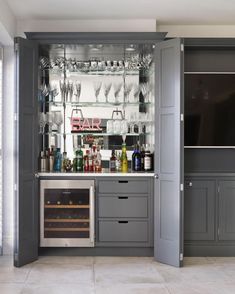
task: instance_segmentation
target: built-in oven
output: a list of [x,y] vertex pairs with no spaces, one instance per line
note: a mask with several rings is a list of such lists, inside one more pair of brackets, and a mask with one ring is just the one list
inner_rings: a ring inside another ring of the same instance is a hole
[[94,207],[95,203],[94,194],[94,180],[40,180],[40,247],[94,247],[94,225],[95,211]]

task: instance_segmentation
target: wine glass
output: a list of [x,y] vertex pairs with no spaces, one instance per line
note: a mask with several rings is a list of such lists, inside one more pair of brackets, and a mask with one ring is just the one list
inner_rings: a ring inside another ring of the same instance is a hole
[[139,96],[140,92],[140,86],[138,84],[134,84],[133,91],[134,102],[137,103],[138,101]]
[[101,88],[102,84],[103,83],[99,81],[95,81],[93,84],[94,90],[95,92],[96,102],[98,102],[98,98]]
[[63,121],[63,116],[61,112],[62,111],[55,111],[54,114],[54,124],[58,125],[57,126],[58,131],[60,132],[60,126],[62,125]]
[[52,130],[52,127],[54,123],[54,113],[52,112],[47,112],[46,115],[46,123],[48,124],[49,130],[49,134]]
[[144,98],[144,102],[147,103],[149,102],[148,95],[149,97],[149,84],[147,83],[143,83],[140,85],[141,91],[142,93]]
[[43,133],[44,131],[44,129],[47,122],[45,113],[41,112],[39,114],[39,123],[40,131],[38,132]]
[[76,97],[75,102],[79,103],[79,99],[81,94],[81,82],[79,81],[78,80],[75,84],[76,93],[74,94]]
[[104,83],[104,94],[106,99],[106,103],[108,103],[108,96],[112,86],[112,83],[111,82],[108,82]]
[[124,94],[125,102],[127,102],[128,104],[129,100],[129,96],[133,86],[133,83],[127,83],[124,88]]
[[115,83],[113,84],[114,92],[115,100],[115,104],[119,104],[119,102],[118,97],[122,87],[122,83]]

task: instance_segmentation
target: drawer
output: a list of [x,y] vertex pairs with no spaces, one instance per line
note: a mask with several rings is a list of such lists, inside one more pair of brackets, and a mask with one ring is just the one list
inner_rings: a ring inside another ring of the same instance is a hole
[[99,217],[117,217],[115,218],[121,217],[132,218],[130,217],[143,218],[147,218],[148,216],[148,196],[144,197],[126,196],[122,195],[124,196],[99,196],[99,204],[98,209],[99,213]]
[[102,193],[110,193],[114,194],[123,193],[129,194],[128,193],[142,194],[144,193],[144,194],[148,193],[148,187],[149,181],[143,180],[129,180],[122,179],[118,180],[100,180],[99,183],[99,192]]
[[99,221],[99,241],[102,242],[147,242],[148,240],[148,222],[146,221],[122,221],[118,220],[120,221]]

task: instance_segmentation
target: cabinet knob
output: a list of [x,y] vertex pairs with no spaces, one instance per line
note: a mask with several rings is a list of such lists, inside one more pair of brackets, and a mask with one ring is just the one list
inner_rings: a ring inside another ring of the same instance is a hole
[[159,177],[158,174],[155,174],[154,177],[156,179],[160,178]]
[[188,186],[191,187],[193,186],[192,182],[188,182]]

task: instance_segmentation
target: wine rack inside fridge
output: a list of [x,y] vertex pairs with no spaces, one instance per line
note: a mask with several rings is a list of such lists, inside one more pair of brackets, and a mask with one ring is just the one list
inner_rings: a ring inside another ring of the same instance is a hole
[[90,180],[40,180],[40,247],[94,247],[94,181]]

